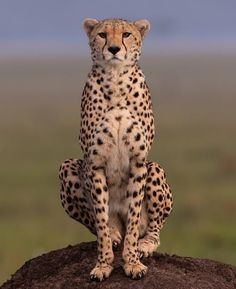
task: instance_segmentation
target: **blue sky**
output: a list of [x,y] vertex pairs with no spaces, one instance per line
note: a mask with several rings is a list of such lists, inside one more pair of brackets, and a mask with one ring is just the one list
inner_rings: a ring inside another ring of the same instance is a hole
[[151,20],[152,28],[147,40],[148,43],[157,42],[161,45],[189,45],[197,43],[201,46],[206,46],[210,43],[217,45],[233,46],[236,42],[236,0],[230,0],[148,0],[125,0],[114,1],[102,0],[97,1],[59,0],[0,0],[0,44],[3,49],[16,50],[21,47],[22,49],[34,47],[44,48],[57,46],[68,47],[75,45],[79,45],[83,48],[87,44],[87,40],[82,28],[83,19],[87,17],[92,17],[100,19],[114,17],[123,18],[133,20],[143,18]]

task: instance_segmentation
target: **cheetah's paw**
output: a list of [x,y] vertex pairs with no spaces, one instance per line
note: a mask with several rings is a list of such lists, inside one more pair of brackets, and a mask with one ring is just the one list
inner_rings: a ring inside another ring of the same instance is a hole
[[113,267],[107,264],[101,265],[103,264],[97,264],[94,268],[90,273],[90,279],[93,281],[102,281],[110,276],[110,275],[112,271]]
[[138,241],[138,249],[140,257],[140,258],[144,257],[148,257],[152,256],[155,251],[156,251],[160,244],[160,240],[156,241],[143,238]]
[[147,267],[144,265],[139,261],[137,262],[139,263],[133,264],[125,263],[123,267],[126,275],[132,279],[137,280],[143,278],[147,272]]

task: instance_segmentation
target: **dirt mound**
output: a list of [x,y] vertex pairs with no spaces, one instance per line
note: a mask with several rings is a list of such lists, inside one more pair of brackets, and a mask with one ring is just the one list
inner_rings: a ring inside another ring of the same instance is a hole
[[28,261],[12,276],[12,278],[0,287],[2,289],[62,289],[87,289],[85,288],[120,289],[133,288],[137,289],[141,288],[150,289],[204,289],[218,289],[236,288],[236,267],[205,259],[197,259],[186,257],[171,256],[164,254],[155,253],[152,258],[144,259],[143,263],[147,265],[149,269],[147,275],[141,280],[135,281],[131,280],[125,276],[122,268],[121,251],[117,251],[114,264],[114,269],[109,279],[100,283],[90,281],[89,277],[89,273],[96,261],[96,242],[91,242],[81,244],[50,252],[41,256]]

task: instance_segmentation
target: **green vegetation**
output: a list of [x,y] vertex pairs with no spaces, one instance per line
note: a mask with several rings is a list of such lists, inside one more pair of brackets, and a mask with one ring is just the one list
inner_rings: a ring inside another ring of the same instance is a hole
[[[235,100],[236,90],[235,80],[236,66],[236,58],[228,55],[192,55],[157,55],[153,57],[143,56],[143,65],[146,76],[151,88],[157,124],[156,140],[149,158],[159,162],[165,167],[174,196],[174,210],[162,232],[160,251],[172,254],[215,259],[228,263],[236,264],[236,232],[235,228],[236,212],[236,127]],[[0,247],[0,283],[4,280],[28,259],[48,251],[94,238],[86,229],[68,217],[62,209],[59,198],[58,169],[61,162],[69,157],[81,157],[78,141],[80,97],[90,64],[88,60],[65,58],[64,59],[0,60],[0,97],[1,101],[0,112],[1,117],[0,128],[1,135],[0,150],[1,157],[0,176],[0,226],[1,230]]]

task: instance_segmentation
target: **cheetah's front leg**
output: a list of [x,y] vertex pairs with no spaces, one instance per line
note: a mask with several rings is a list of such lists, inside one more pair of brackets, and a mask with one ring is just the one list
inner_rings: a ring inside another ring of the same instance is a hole
[[106,278],[111,274],[112,270],[112,264],[114,257],[112,249],[112,244],[108,224],[108,190],[105,176],[103,168],[93,166],[90,170],[90,177],[92,185],[91,191],[91,195],[93,202],[96,224],[97,235],[98,249],[98,259],[96,265],[90,274],[91,280],[101,281]]
[[140,262],[139,258],[138,249],[139,227],[140,216],[144,194],[144,190],[146,177],[147,173],[146,165],[143,159],[131,159],[131,168],[130,177],[127,190],[127,196],[129,204],[128,214],[127,219],[127,225],[126,234],[124,242],[124,249],[123,253],[124,265],[124,270],[127,276],[131,277],[133,279],[140,279],[145,275],[147,271],[147,267]]

